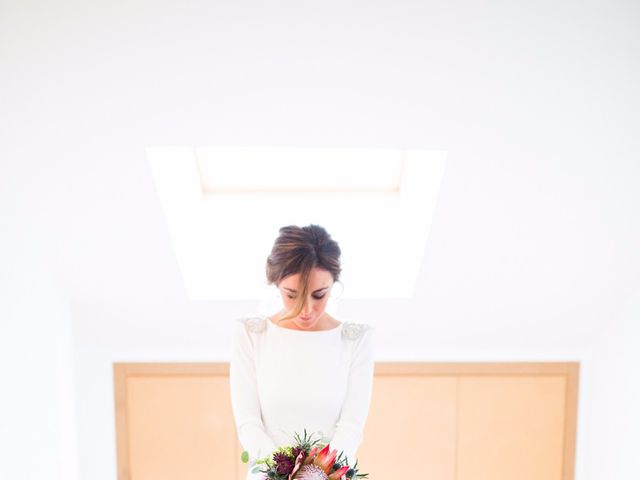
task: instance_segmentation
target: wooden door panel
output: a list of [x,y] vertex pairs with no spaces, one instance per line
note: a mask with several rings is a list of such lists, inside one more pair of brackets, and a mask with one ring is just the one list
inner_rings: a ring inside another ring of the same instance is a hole
[[458,456],[458,480],[561,480],[563,476],[563,462],[566,379],[561,376],[476,376],[460,378]]
[[[399,478],[443,480],[572,480],[574,473],[578,380],[578,363],[376,363],[371,409],[358,455],[361,468],[374,480]],[[213,478],[245,480],[247,468],[240,460],[241,447],[237,438],[230,402],[227,363],[114,364],[118,480],[209,480]]]
[[238,478],[239,454],[229,397],[228,376],[162,375],[131,375],[126,378],[127,432],[127,446],[128,466],[125,479],[130,480],[209,480],[213,478]]
[[362,444],[358,452],[359,463],[364,472],[370,473],[370,479],[423,478],[433,480],[455,480],[456,394],[456,377],[404,376],[376,376],[374,382],[372,402]]

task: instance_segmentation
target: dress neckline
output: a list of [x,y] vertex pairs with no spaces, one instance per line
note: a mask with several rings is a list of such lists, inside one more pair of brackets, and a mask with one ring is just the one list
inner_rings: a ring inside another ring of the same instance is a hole
[[344,324],[344,322],[340,322],[340,324],[330,329],[320,330],[302,330],[287,328],[279,325],[272,321],[270,317],[266,316],[263,316],[269,326],[271,326],[280,331],[285,331],[294,332],[294,334],[321,334],[326,333],[339,332]]

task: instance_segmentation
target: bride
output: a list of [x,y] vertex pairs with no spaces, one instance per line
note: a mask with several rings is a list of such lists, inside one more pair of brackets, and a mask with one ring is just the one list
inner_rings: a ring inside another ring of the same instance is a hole
[[[293,443],[293,435],[305,430],[345,455],[351,466],[355,461],[355,454],[360,444],[370,404],[373,376],[372,326],[365,323],[340,322],[325,311],[330,293],[341,272],[339,246],[320,225],[309,225],[304,227],[286,226],[281,228],[266,262],[266,280],[277,287],[282,298],[282,309],[268,316],[255,316],[237,320],[234,331],[230,367],[230,383],[231,403],[239,441],[252,460],[268,456],[281,445]],[[262,479],[263,475],[249,472],[248,479]]]

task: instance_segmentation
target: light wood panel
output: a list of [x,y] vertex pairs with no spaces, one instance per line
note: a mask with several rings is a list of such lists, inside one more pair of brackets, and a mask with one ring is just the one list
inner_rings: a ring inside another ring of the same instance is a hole
[[[436,419],[423,420],[432,415],[434,407],[427,395],[417,397],[424,399],[423,408],[416,408],[420,403],[410,385],[417,378],[456,378],[455,422],[455,459],[452,465],[448,463],[451,457],[445,454],[437,456],[437,468],[427,462],[404,462],[413,468],[412,475],[422,477],[424,467],[431,472],[423,478],[442,480],[451,478],[448,472],[454,470],[454,478],[458,480],[475,479],[552,479],[573,480],[574,474],[579,364],[575,362],[516,362],[512,363],[380,363],[376,365],[372,409],[358,457],[366,461],[367,470],[374,472],[387,472],[398,460],[397,455],[383,455],[385,438],[393,438],[392,443],[404,445],[413,452],[421,445],[430,446],[429,430],[440,431],[441,426]],[[386,418],[402,418],[401,424],[407,425],[411,421],[423,425],[420,430],[426,432],[426,441],[415,434],[416,428],[407,428],[402,432],[395,431],[393,437],[386,436],[384,421],[377,420],[381,405],[386,405]],[[405,396],[388,392],[386,388],[377,389],[377,385],[389,377],[396,379],[395,392],[408,392]],[[450,441],[450,436],[444,434],[439,449],[445,450]],[[378,395],[392,395],[393,403],[378,399]],[[417,457],[413,455],[404,458],[424,458],[424,454]]]
[[122,480],[192,480],[218,478],[244,478],[246,469],[239,461],[240,453],[231,412],[227,368],[208,368],[198,365],[169,366],[151,365],[116,365],[116,371],[118,415],[118,478]]
[[374,381],[372,404],[364,433],[363,442],[358,452],[359,464],[364,472],[370,473],[370,479],[416,478],[418,464],[421,479],[455,480],[456,416],[457,377],[395,376],[377,376]]
[[[574,479],[574,466],[579,365],[575,363],[547,363],[376,363],[371,410],[358,456],[362,470],[370,473],[371,480],[391,478],[428,478],[432,480],[499,480],[503,479],[570,480]],[[236,437],[228,388],[228,364],[114,364],[117,434],[118,480],[156,480],[222,478],[245,480],[247,467],[238,460],[242,449]]]
[[464,377],[460,379],[458,426],[458,480],[549,480],[562,480],[566,378],[559,376],[522,376],[514,377],[503,376],[489,377]]

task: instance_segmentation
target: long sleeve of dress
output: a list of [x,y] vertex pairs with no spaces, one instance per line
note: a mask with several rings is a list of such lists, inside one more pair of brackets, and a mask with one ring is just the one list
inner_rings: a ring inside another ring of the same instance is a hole
[[347,390],[346,395],[331,443],[331,448],[343,451],[352,464],[354,461],[356,452],[361,442],[366,421],[370,407],[373,383],[374,363],[373,333],[374,327],[367,325],[364,332],[356,342],[351,363]]
[[232,408],[239,440],[243,448],[248,451],[251,458],[259,458],[267,455],[277,448],[274,442],[266,432],[262,420],[260,403],[258,393],[253,341],[247,329],[243,320],[238,320],[233,335],[229,377]]

